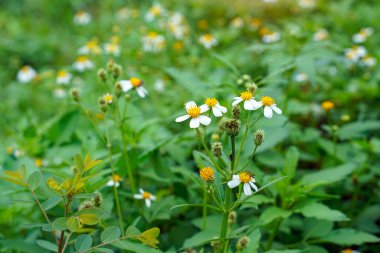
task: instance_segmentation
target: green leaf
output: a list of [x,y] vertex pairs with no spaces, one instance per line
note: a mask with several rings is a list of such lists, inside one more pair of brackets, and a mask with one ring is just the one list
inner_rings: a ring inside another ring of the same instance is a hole
[[160,253],[161,251],[151,248],[145,245],[127,240],[122,240],[124,241],[119,241],[112,244],[112,246],[129,251],[131,251],[137,253]]
[[108,253],[114,253],[114,251],[110,249],[106,248],[102,248],[101,247],[94,249],[95,252]]
[[330,221],[314,219],[315,218],[308,218],[310,219],[305,219],[304,224],[303,235],[304,233],[304,241],[305,241],[309,238],[317,238],[325,236],[329,233],[330,233],[333,228],[334,223]]
[[284,219],[290,216],[292,213],[291,211],[285,210],[282,209],[274,206],[270,206],[272,207],[268,207],[262,214],[259,219],[260,224],[264,225],[267,224],[268,224],[277,219],[282,218]]
[[321,203],[311,203],[295,210],[293,211],[302,213],[305,217],[316,218],[321,220],[336,221],[345,221],[349,220],[344,213],[343,213],[339,211],[330,209],[329,207]]
[[291,147],[290,147],[286,155],[285,166],[284,170],[284,174],[289,177],[290,180],[295,174],[298,161],[299,157],[299,152],[297,148],[293,146]]
[[221,210],[219,208],[208,204],[198,203],[196,204],[182,204],[174,206],[170,208],[171,210],[182,207],[201,207],[205,206],[211,209],[213,209],[219,211]]
[[323,184],[327,184],[342,180],[357,168],[357,165],[356,165],[352,163],[347,163],[340,166],[332,168],[323,169],[320,171],[312,173],[309,173],[302,178],[301,181],[304,185]]
[[264,253],[300,253],[304,251],[302,250],[294,249],[292,250],[273,250],[267,251]]
[[80,155],[77,155],[74,157],[74,161],[76,169],[80,172],[83,172],[84,168],[83,165],[83,161]]
[[125,235],[127,236],[131,236],[141,234],[141,232],[133,225],[129,226],[126,230],[126,231]]
[[11,183],[22,186],[26,187],[28,186],[27,184],[23,182],[12,178],[4,177],[0,177],[0,179],[2,179]]
[[77,194],[73,197],[77,199],[91,198],[95,197],[99,194],[95,193],[80,193],[82,194]]
[[327,242],[339,245],[348,245],[346,246],[355,245],[361,245],[365,243],[373,243],[380,242],[380,238],[368,233],[352,229],[339,229],[331,232],[326,236],[322,238],[320,238],[320,241],[325,242]]
[[100,219],[96,214],[80,214],[78,217],[81,223],[85,224],[86,225],[94,225],[98,223],[99,223]]
[[31,224],[23,224],[19,227],[24,228],[34,228],[41,227],[45,225],[45,223],[35,223]]
[[20,239],[14,240],[2,240],[4,239],[0,240],[0,247],[3,252],[14,252],[33,253],[37,253],[35,252],[42,253],[47,253],[51,251],[46,250],[40,246],[39,246],[34,243],[30,243],[23,240],[18,240]]
[[41,247],[46,249],[50,251],[57,252],[58,250],[58,249],[57,245],[49,241],[43,240],[36,240],[36,243]]
[[75,242],[75,247],[79,252],[82,251],[89,249],[92,245],[92,237],[86,234],[82,234],[78,236]]
[[250,240],[249,244],[247,246],[244,250],[241,251],[241,253],[249,253],[258,252],[259,246],[260,244],[261,234],[259,229],[255,229],[253,232],[247,235]]
[[67,228],[72,232],[77,232],[81,227],[79,223],[79,221],[76,217],[70,216],[72,217],[69,217],[66,223]]
[[87,208],[83,209],[79,211],[78,211],[73,215],[78,216],[80,216],[82,214],[93,214],[100,218],[104,217],[105,213],[105,211],[100,208]]
[[35,171],[28,177],[27,182],[30,186],[30,187],[33,191],[37,189],[41,183],[42,179],[42,173],[39,171]]
[[65,230],[69,227],[67,227],[67,221],[70,219],[66,217],[61,217],[57,218],[53,223],[52,221],[52,229],[55,230],[60,231]]
[[104,243],[108,243],[119,238],[121,234],[120,230],[119,228],[114,226],[110,226],[103,231],[101,235],[101,241]]
[[349,123],[341,127],[338,132],[338,135],[340,139],[345,140],[357,138],[361,138],[365,137],[368,132],[373,131],[377,131],[377,133],[380,129],[380,121],[373,120],[371,121],[365,121]]
[[139,240],[143,243],[151,247],[156,248],[157,248],[157,244],[160,242],[157,239],[158,235],[159,237],[160,229],[156,227],[153,228],[149,229],[141,233],[140,236],[139,236],[135,238]]
[[45,201],[41,204],[45,211],[46,209],[46,211],[54,207],[60,203],[62,199],[60,196],[54,196],[50,198]]

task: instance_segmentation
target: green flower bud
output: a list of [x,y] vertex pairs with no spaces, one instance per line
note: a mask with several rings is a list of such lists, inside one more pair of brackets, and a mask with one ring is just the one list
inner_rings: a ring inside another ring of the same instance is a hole
[[258,129],[254,134],[254,142],[256,146],[258,146],[262,145],[262,144],[264,141],[265,134],[264,130],[260,129]]
[[107,74],[105,69],[101,68],[103,69],[99,69],[97,73],[98,77],[104,82],[106,82],[107,78]]
[[242,250],[246,248],[248,245],[250,241],[250,240],[247,236],[243,236],[245,237],[240,238],[237,243],[236,245],[236,249],[238,250]]
[[212,153],[213,153],[215,157],[221,157],[222,155],[223,148],[222,143],[218,142],[214,142],[216,143],[213,143],[211,147]]
[[237,136],[239,132],[240,128],[240,121],[235,119],[230,119],[226,121],[224,125],[227,135],[232,136]]

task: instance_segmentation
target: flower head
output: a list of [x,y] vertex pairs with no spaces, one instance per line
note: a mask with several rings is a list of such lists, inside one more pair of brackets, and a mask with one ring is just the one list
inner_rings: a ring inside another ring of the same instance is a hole
[[321,103],[321,107],[326,111],[328,111],[332,110],[335,106],[335,104],[331,101],[327,100]]
[[263,96],[261,99],[261,101],[257,103],[255,108],[253,109],[255,110],[261,108],[263,105],[264,107],[264,116],[267,118],[272,118],[273,114],[273,111],[277,113],[278,114],[282,114],[282,110],[278,108],[276,104],[275,103],[274,99],[268,96]]
[[151,201],[155,201],[156,200],[156,196],[155,196],[149,192],[147,192],[140,188],[140,194],[135,194],[134,197],[136,199],[141,199],[145,200],[145,203],[148,208],[151,206]]
[[165,15],[166,11],[160,4],[156,3],[148,10],[148,11],[146,15],[145,14],[145,19],[149,22],[154,21],[156,18],[161,17],[164,15]]
[[102,98],[106,104],[112,104],[113,100],[113,95],[109,94],[111,93],[107,93],[103,95]]
[[210,167],[206,167],[202,168],[199,172],[200,176],[204,181],[209,182],[214,180],[214,170]]
[[101,47],[99,45],[98,40],[97,38],[93,38],[85,44],[85,45],[78,49],[78,53],[82,55],[87,54],[95,54],[97,55],[101,53]]
[[74,17],[74,23],[78,25],[87,25],[91,20],[91,15],[89,13],[82,11],[80,11],[76,13]]
[[314,41],[320,41],[327,40],[329,36],[329,34],[327,30],[322,28],[323,29],[320,29],[316,32],[314,33],[313,38]]
[[120,182],[122,179],[119,175],[115,174],[113,175],[112,175],[110,180],[108,181],[106,185],[109,186],[113,186],[118,187],[120,186]]
[[354,43],[361,43],[365,42],[368,38],[369,37],[373,34],[373,29],[371,28],[362,28],[359,32],[353,35],[352,39]]
[[18,71],[17,76],[17,78],[19,82],[23,83],[27,83],[34,79],[37,75],[37,73],[32,67],[28,66],[24,66]]
[[120,45],[117,43],[115,43],[111,42],[113,43],[107,43],[104,45],[104,49],[107,54],[111,54],[115,56],[119,56],[120,54]]
[[86,71],[84,70],[89,69],[93,68],[94,64],[89,60],[87,56],[79,56],[76,61],[73,65],[73,68],[78,71],[81,72]]
[[202,35],[199,39],[199,42],[207,49],[209,49],[217,45],[218,42],[215,37],[214,37],[210,34],[204,34],[206,35]]
[[183,116],[177,117],[175,121],[178,122],[182,122],[190,118],[191,118],[190,123],[190,128],[198,128],[201,124],[205,125],[209,125],[211,121],[212,120],[208,117],[200,114],[203,113],[208,109],[204,106],[198,107],[194,101],[190,101],[185,104],[185,107],[187,114]]
[[227,112],[227,108],[220,105],[218,100],[215,98],[206,98],[205,103],[205,104],[200,107],[203,107],[207,110],[211,109],[215,117],[221,117],[223,113],[225,113]]
[[148,92],[143,86],[143,81],[140,79],[136,77],[133,77],[128,80],[122,80],[119,82],[122,88],[123,92],[127,92],[132,89],[135,89],[137,93],[141,98],[145,98],[148,94]]
[[143,50],[147,52],[151,52],[155,53],[159,52],[164,48],[165,44],[165,40],[164,36],[160,35],[155,32],[149,32],[147,35],[142,38],[143,48]]
[[59,70],[61,71],[58,71],[56,79],[57,84],[62,84],[66,85],[69,84],[69,83],[72,78],[72,74],[67,71],[63,70]]
[[233,175],[232,180],[230,180],[227,184],[229,188],[234,188],[240,185],[241,184],[243,184],[243,188],[244,194],[248,196],[253,194],[252,193],[251,187],[252,188],[256,191],[258,191],[258,187],[254,184],[256,182],[253,176],[248,172],[242,172],[238,175]]
[[247,110],[253,110],[257,107],[259,102],[258,102],[255,100],[252,92],[247,90],[242,92],[241,93],[239,97],[235,97],[234,100],[235,100],[232,104],[232,106],[234,106],[238,104],[243,101],[244,101],[244,109]]

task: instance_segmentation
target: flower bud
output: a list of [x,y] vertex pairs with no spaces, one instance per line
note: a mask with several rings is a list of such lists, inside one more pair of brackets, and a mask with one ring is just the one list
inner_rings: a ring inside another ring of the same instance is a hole
[[238,250],[242,250],[246,248],[248,245],[250,241],[250,240],[247,236],[243,236],[245,237],[240,238],[237,243],[236,245],[236,249]]
[[122,87],[120,83],[121,82],[117,82],[115,85],[115,92],[117,97],[121,97],[120,96],[122,93]]
[[112,72],[115,64],[115,63],[112,59],[110,60],[109,60],[107,64],[107,68],[109,72]]
[[240,121],[235,119],[230,119],[226,121],[224,125],[227,135],[232,136],[237,136],[239,132],[240,128]]
[[102,112],[105,113],[106,112],[108,108],[107,104],[101,104],[99,107]]
[[99,69],[97,73],[98,77],[104,82],[106,82],[107,78],[107,74],[105,69],[101,68],[103,69]]
[[79,207],[78,209],[81,210],[89,208],[93,208],[94,206],[92,202],[92,201],[87,200],[87,201],[82,202]]
[[95,207],[100,207],[101,204],[103,200],[102,195],[101,193],[96,193],[96,196],[92,198],[92,202]]
[[130,94],[125,94],[125,100],[128,101],[130,100],[131,96]]
[[246,81],[250,81],[251,77],[247,74],[245,74],[242,76],[242,80],[243,79]]
[[219,134],[212,134],[211,139],[214,141],[218,141],[220,138]]
[[76,88],[72,88],[70,92],[72,97],[74,101],[79,102],[79,98],[80,98],[79,94],[79,90]]
[[229,213],[228,220],[228,224],[232,225],[233,224],[236,222],[237,217],[237,213],[234,211],[233,211]]
[[256,146],[260,146],[264,142],[265,134],[264,130],[260,129],[258,129],[254,134],[254,142]]
[[234,106],[232,110],[232,116],[235,120],[239,120],[240,118],[240,107],[238,106]]
[[254,82],[252,83],[248,83],[247,86],[247,90],[249,91],[254,95],[258,88],[258,87]]
[[121,75],[122,70],[121,66],[116,64],[113,68],[112,73],[113,76],[115,80],[116,79]]
[[211,150],[215,157],[221,157],[222,155],[223,148],[222,143],[218,142],[216,142],[212,144],[211,149]]

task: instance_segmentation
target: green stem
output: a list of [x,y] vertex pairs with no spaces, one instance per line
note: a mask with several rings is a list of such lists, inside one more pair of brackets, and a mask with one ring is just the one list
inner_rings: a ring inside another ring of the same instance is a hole
[[90,116],[87,112],[87,111],[84,107],[79,101],[78,103],[79,105],[82,110],[93,126],[96,132],[103,142],[106,143],[106,141],[104,137],[101,133],[96,123]]
[[249,127],[250,117],[250,111],[248,111],[248,114],[246,122],[245,129],[242,141],[239,148],[235,161],[237,163],[238,163],[240,156],[242,150],[246,139]]
[[268,240],[266,247],[267,250],[270,250],[272,246],[274,239],[276,236],[281,223],[281,220],[277,220],[275,224],[275,225],[274,229],[269,239]]
[[203,210],[203,222],[202,227],[204,231],[206,229],[207,215],[207,209],[206,204],[207,206],[208,196],[207,191],[204,191],[203,196],[203,205],[204,203]]

